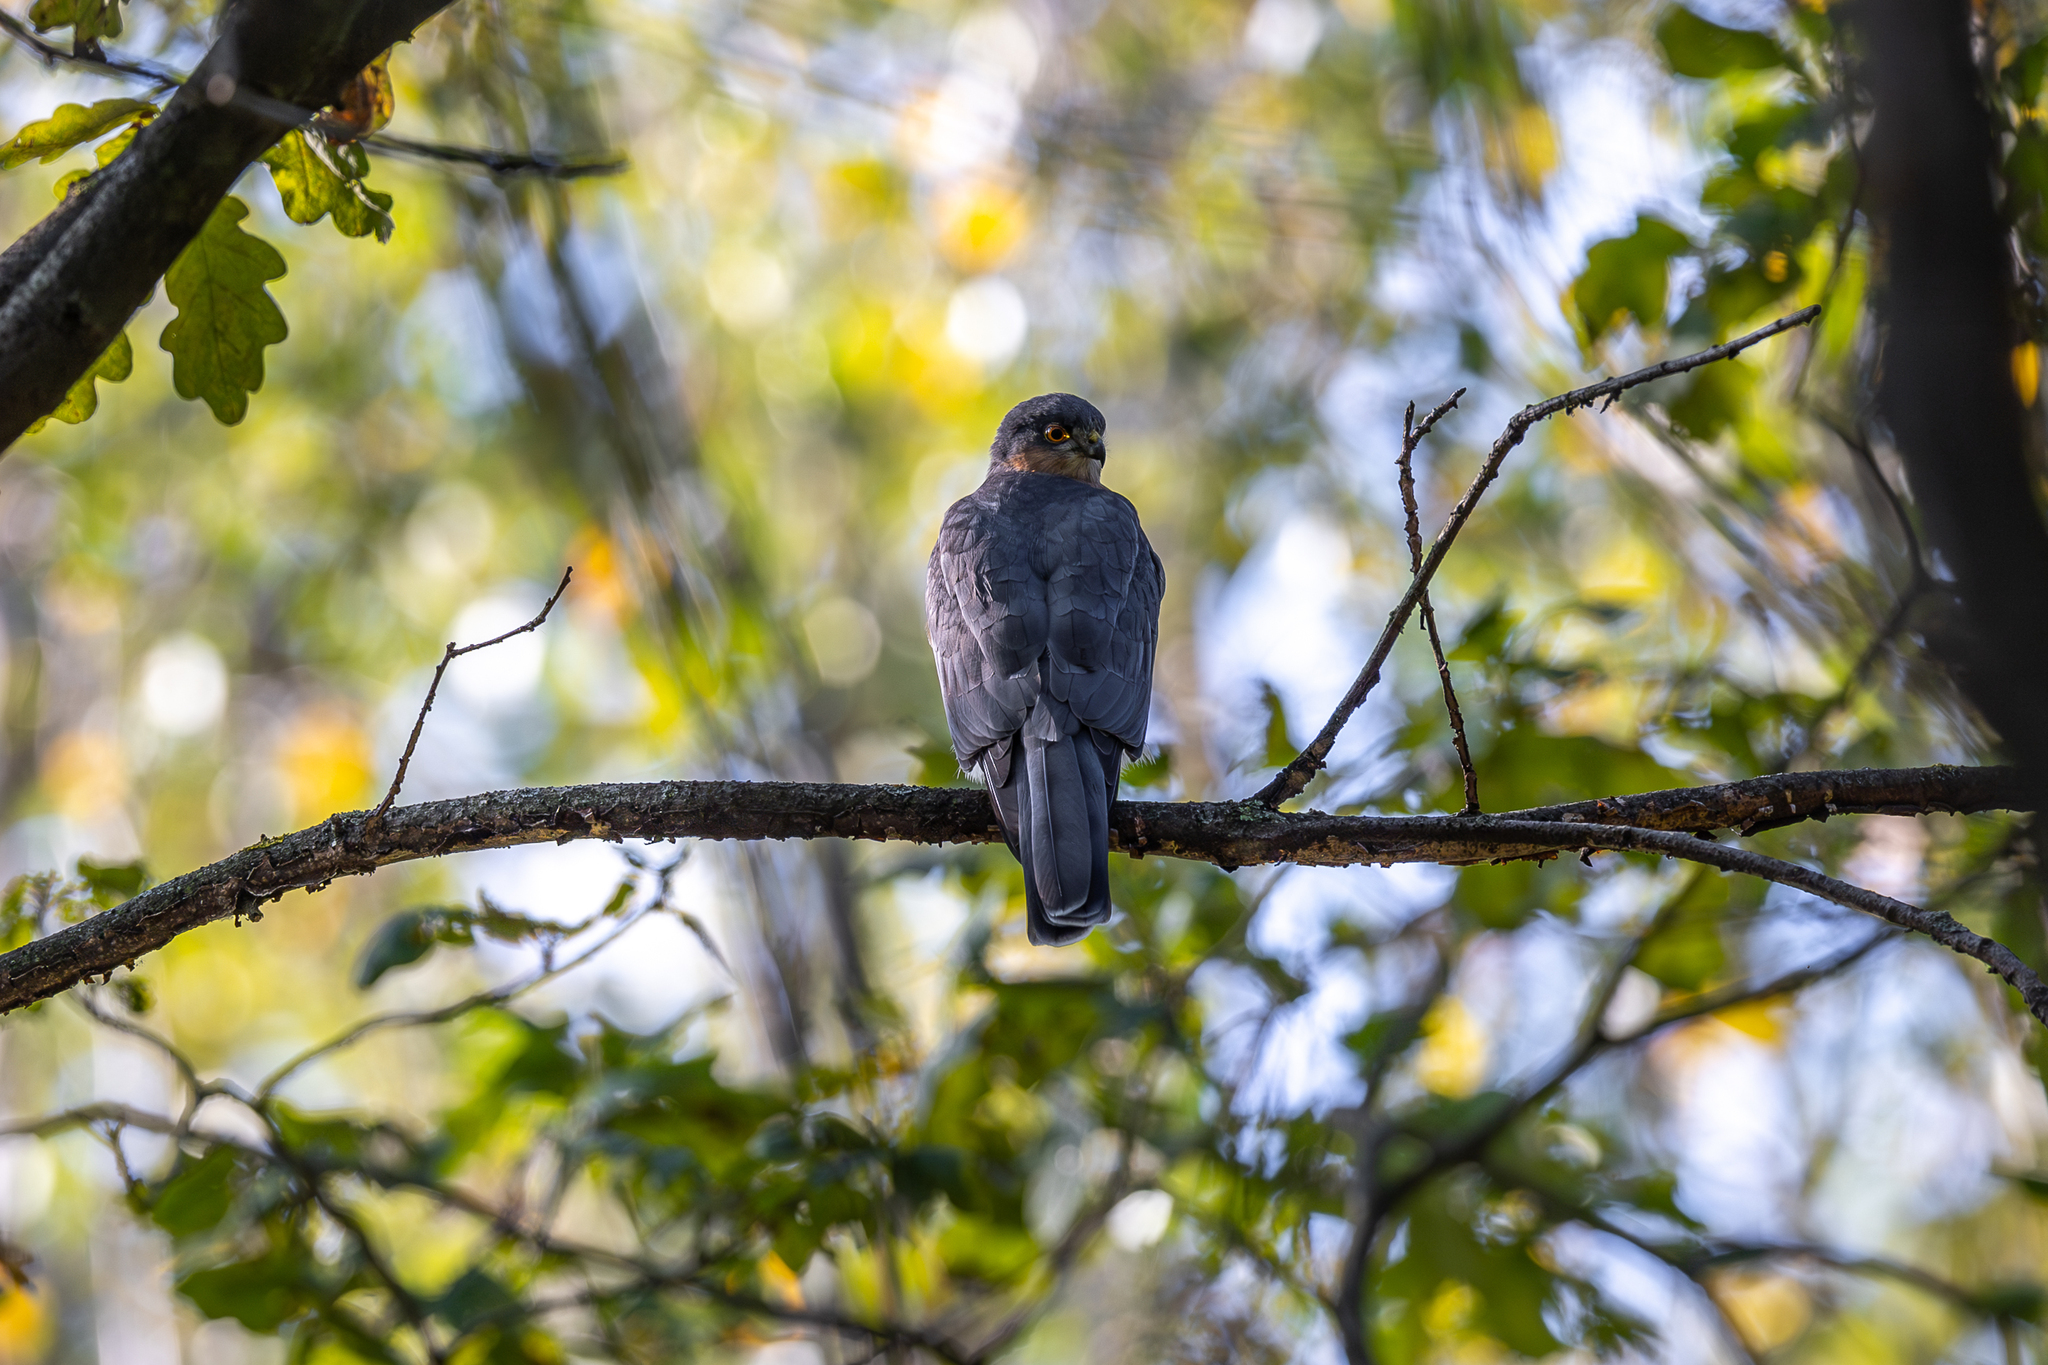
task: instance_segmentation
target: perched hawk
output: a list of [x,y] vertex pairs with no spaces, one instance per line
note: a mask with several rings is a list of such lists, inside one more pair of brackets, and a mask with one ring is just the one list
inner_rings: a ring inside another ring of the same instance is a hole
[[1128,499],[1101,486],[1104,417],[1092,404],[1072,394],[1049,394],[1021,402],[1005,416],[992,443],[990,469],[981,487],[949,508],[928,569],[926,615],[956,756],[963,768],[985,778],[1006,840],[1025,870],[1029,938],[1035,944],[1066,945],[1109,918],[1108,817],[1124,756],[1138,754],[1147,731],[1163,572]]

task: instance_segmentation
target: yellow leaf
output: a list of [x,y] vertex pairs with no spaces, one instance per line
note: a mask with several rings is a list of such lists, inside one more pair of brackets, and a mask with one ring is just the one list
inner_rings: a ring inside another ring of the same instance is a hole
[[1784,1010],[1782,1006],[1768,1001],[1755,1001],[1721,1010],[1714,1017],[1727,1026],[1761,1042],[1774,1043],[1782,1036]]
[[791,1308],[803,1308],[804,1296],[799,1278],[777,1254],[772,1251],[758,1264],[765,1295],[769,1300]]
[[1433,1004],[1422,1024],[1423,1039],[1415,1060],[1415,1079],[1430,1092],[1453,1098],[1464,1098],[1477,1092],[1485,1080],[1491,1047],[1484,1028],[1459,998],[1445,994]]
[[1711,1294],[1751,1351],[1760,1355],[1788,1343],[1804,1329],[1812,1318],[1811,1299],[1804,1287],[1796,1281],[1774,1272],[1745,1270],[1725,1273],[1712,1278]]
[[1012,188],[986,180],[973,180],[953,185],[938,195],[934,207],[937,223],[936,246],[955,267],[968,274],[981,274],[999,265],[1015,251],[1029,231],[1029,209],[1024,197]]
[[2011,369],[2014,384],[2024,407],[2033,407],[2039,389],[2040,371],[2040,348],[2037,343],[2029,341],[2014,348],[2011,355]]
[[388,50],[368,65],[344,87],[331,115],[323,123],[328,126],[341,125],[333,130],[337,140],[352,140],[378,131],[390,121],[395,108],[395,94],[388,66],[390,54]]
[[46,1282],[27,1288],[9,1286],[0,1279],[0,1365],[28,1365],[43,1358],[51,1342],[55,1319],[52,1290]]

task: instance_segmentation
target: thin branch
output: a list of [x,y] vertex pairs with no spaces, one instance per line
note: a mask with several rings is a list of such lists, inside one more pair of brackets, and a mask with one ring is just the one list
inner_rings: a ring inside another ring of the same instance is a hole
[[574,568],[569,565],[554,593],[546,601],[536,616],[524,624],[491,639],[460,647],[449,641],[436,669],[387,793],[369,818],[372,826],[380,822],[396,800],[446,669],[454,659],[496,645],[521,634],[535,630],[543,624],[568,587]]
[[1517,412],[1493,446],[1476,477],[1450,515],[1393,611],[1365,666],[1315,739],[1254,798],[1273,809],[1301,793],[1324,766],[1341,730],[1376,685],[1391,649],[1456,537],[1499,472],[1505,460],[1536,423],[1551,416],[1610,401],[1629,389],[1726,359],[1784,331],[1811,323],[1822,311],[1814,304],[1746,335],[1689,356],[1669,359],[1633,372],[1543,400]]
[[1659,1241],[1626,1229],[1587,1204],[1564,1195],[1534,1174],[1505,1159],[1490,1159],[1485,1165],[1500,1184],[1528,1189],[1557,1216],[1566,1217],[1635,1246],[1698,1282],[1712,1270],[1753,1261],[1785,1258],[1807,1260],[1852,1274],[1890,1279],[1917,1288],[1962,1310],[1984,1316],[2003,1317],[1985,1304],[1984,1297],[1925,1269],[1881,1256],[1852,1253],[1810,1242],[1749,1242],[1710,1236],[1680,1241]]
[[1136,1140],[1129,1129],[1121,1129],[1117,1163],[1104,1187],[1088,1209],[1078,1215],[1046,1257],[1050,1284],[1043,1293],[1019,1306],[966,1356],[967,1365],[984,1365],[1002,1352],[1050,1306],[1076,1260],[1106,1223],[1115,1206],[1134,1188],[1131,1178],[1131,1162]]
[[[628,160],[619,156],[571,160],[544,153],[525,153],[424,142],[384,132],[354,139],[385,153],[445,164],[475,165],[496,176],[534,175],[562,180],[620,174],[628,168]],[[146,80],[157,93],[184,85],[189,75],[156,62],[104,53],[97,57],[49,42],[13,14],[0,8],[0,30],[49,68],[62,63],[110,77]],[[336,125],[313,110],[264,96],[243,86],[234,85],[224,100],[214,101],[240,107],[291,128],[315,123],[323,133]]]
[[[1470,755],[1463,719],[1442,645],[1431,600],[1426,590],[1419,596],[1420,613],[1438,670],[1464,786],[1464,804],[1459,814],[1470,816],[1480,814],[1477,774]],[[1412,400],[1406,407],[1399,465],[1399,486],[1404,506],[1406,535],[1411,554],[1411,573],[1419,572],[1423,555],[1419,529],[1419,513],[1412,468],[1412,455],[1421,441],[1455,405],[1467,390],[1461,388],[1416,424]]]
[[[1600,1024],[1644,942],[1661,927],[1684,901],[1689,887],[1667,897],[1646,926],[1629,937],[1595,982],[1572,1041],[1539,1082],[1525,1088],[1520,1097],[1446,1147],[1435,1148],[1430,1161],[1383,1192],[1378,1189],[1378,1161],[1382,1141],[1396,1130],[1393,1122],[1368,1115],[1361,1128],[1355,1160],[1353,1197],[1360,1207],[1347,1215],[1355,1226],[1333,1312],[1340,1327],[1350,1365],[1373,1365],[1366,1325],[1367,1268],[1380,1225],[1408,1194],[1439,1172],[1483,1152],[1496,1136],[1532,1107],[1539,1104],[1594,1057],[1605,1044]],[[1435,989],[1442,990],[1443,970],[1440,966]]]
[[[512,790],[393,808],[373,827],[368,812],[344,813],[157,885],[122,905],[0,955],[0,1013],[115,971],[194,928],[232,916],[255,916],[265,902],[389,865],[487,848],[588,839],[618,840],[855,838],[936,844],[993,842],[1001,837],[982,790],[835,784],[673,781]],[[1936,768],[1781,774],[1724,785],[1589,800],[1494,817],[1354,816],[1279,813],[1254,802],[1188,803],[1117,802],[1110,813],[1112,845],[1127,853],[1206,861],[1228,868],[1275,863],[1338,866],[1362,863],[1433,862],[1456,865],[1606,847],[1591,831],[1627,825],[1650,831],[1756,830],[1839,814],[1911,814],[2029,809],[2017,773],[2008,768]],[[1689,853],[1734,852],[1703,840],[1673,837]]]
[[[1432,1150],[1431,1160],[1387,1188],[1380,1205],[1382,1218],[1436,1174],[1481,1157],[1516,1120],[1544,1102],[1594,1059],[1608,1052],[1642,1045],[1672,1025],[1716,1011],[1789,994],[1848,969],[1881,944],[1898,937],[1890,932],[1881,932],[1823,962],[1795,969],[1755,986],[1736,986],[1686,999],[1662,1010],[1642,1031],[1624,1038],[1608,1038],[1599,1027],[1625,972],[1651,931],[1644,931],[1604,976],[1570,1046],[1541,1077],[1482,1121],[1444,1140],[1425,1138]],[[1659,912],[1659,919],[1673,909],[1681,897],[1672,897]]]
[[180,1136],[189,1129],[200,1105],[212,1091],[201,1079],[190,1059],[167,1038],[140,1023],[103,1010],[90,989],[76,994],[71,998],[86,1015],[104,1026],[142,1041],[164,1056],[179,1073],[187,1088],[187,1099],[178,1119]]
[[31,27],[8,11],[0,8],[0,30],[39,60],[47,68],[52,68],[60,62],[107,76],[144,79],[163,90],[182,84],[187,77],[171,69],[147,60],[103,55],[95,57],[50,42],[36,34]]
[[1900,930],[1886,929],[1874,932],[1854,946],[1825,961],[1791,970],[1758,985],[1736,984],[1679,998],[1658,1011],[1639,1033],[1608,1041],[1607,1047],[1616,1047],[1641,1041],[1671,1025],[1738,1006],[1789,995],[1819,981],[1835,976],[1858,962],[1879,947],[1898,941],[1903,935]]
[[[1953,951],[1983,963],[2020,994],[2030,1013],[2048,1025],[2048,984],[2004,945],[1967,929],[1946,912],[1923,909],[1805,867],[1734,846],[1665,831],[1605,826],[1579,828],[1590,848],[1643,851],[1696,862],[1790,886],[1842,906],[1870,914],[1909,931],[1921,933]],[[1498,826],[1520,825],[1524,822],[1500,821]]]
[[561,976],[592,959],[651,913],[647,908],[618,920],[613,930],[561,964],[549,963],[526,977],[429,1010],[391,1012],[363,1019],[327,1040],[304,1049],[267,1075],[254,1092],[258,1103],[263,1102],[290,1077],[314,1060],[352,1045],[370,1034],[390,1028],[430,1025],[446,1022],[480,1008],[507,1003]]
[[621,174],[629,167],[628,159],[618,156],[587,160],[569,160],[546,153],[517,153],[420,141],[384,133],[377,133],[361,139],[364,144],[380,151],[435,162],[478,166],[494,175],[535,175],[564,180]]

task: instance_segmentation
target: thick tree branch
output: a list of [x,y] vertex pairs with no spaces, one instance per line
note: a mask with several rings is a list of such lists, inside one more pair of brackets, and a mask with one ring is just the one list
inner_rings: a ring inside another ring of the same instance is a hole
[[[369,812],[338,813],[315,827],[260,844],[154,887],[123,905],[0,956],[0,1013],[109,973],[196,927],[230,916],[259,918],[262,903],[392,864],[494,847],[595,838],[613,840],[852,838],[932,844],[990,842],[1001,838],[983,790],[760,782],[661,782],[511,790],[395,808],[373,825]],[[1635,848],[1759,875],[1772,872],[1733,862],[1748,858],[1838,886],[1820,875],[1690,836],[1719,829],[1746,831],[1830,814],[1964,812],[2022,808],[2017,777],[2010,769],[1940,768],[1789,774],[1730,784],[1573,803],[1493,817],[1385,817],[1279,813],[1254,803],[1116,803],[1111,841],[1124,852],[1208,861],[1227,868],[1285,862],[1313,865],[1412,862],[1463,864],[1597,848]],[[1841,903],[1893,918],[1883,908],[1842,899]]]
[[1820,315],[1820,307],[1813,304],[1753,332],[1692,355],[1668,359],[1619,377],[1611,378],[1529,405],[1515,415],[1492,447],[1479,472],[1445,522],[1400,601],[1396,604],[1366,664],[1316,738],[1254,797],[1258,802],[1274,808],[1302,792],[1324,766],[1341,730],[1376,685],[1387,657],[1454,541],[1508,457],[1535,424],[1551,416],[1611,401],[1627,390],[1731,357],[1777,334],[1810,323]]
[[1961,617],[1932,641],[1977,709],[2002,738],[2038,793],[2048,787],[2048,708],[2041,707],[2041,679],[2048,674],[2048,543],[2036,478],[2027,465],[2026,415],[2012,378],[2011,355],[2021,337],[2008,233],[1994,201],[1997,144],[1971,53],[1971,6],[1964,0],[1874,0],[1856,9],[1876,113],[1867,154],[1886,288],[1877,294],[1885,326],[1879,400],[1921,511],[1929,541],[1960,591]]
[[289,127],[231,98],[240,90],[302,108],[324,107],[365,65],[445,6],[445,0],[245,0],[227,9],[222,35],[191,77],[123,155],[81,184],[50,216],[0,255],[0,451],[51,410],[114,340],[243,171]]

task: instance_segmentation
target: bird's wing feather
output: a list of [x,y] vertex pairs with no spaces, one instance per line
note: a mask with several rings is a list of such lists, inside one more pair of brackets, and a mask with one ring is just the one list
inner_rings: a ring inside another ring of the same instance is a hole
[[1040,694],[1039,662],[1047,635],[1046,585],[1034,568],[1028,528],[984,498],[972,495],[955,504],[944,520],[928,571],[926,628],[938,663],[942,693],[957,758],[967,767],[988,756],[1002,771],[988,774],[997,783],[1004,781],[1014,738]]
[[1041,551],[1046,561],[1049,622],[1047,689],[1068,706],[1079,723],[1111,735],[1133,753],[1143,745],[1149,716],[1152,676],[1163,575],[1130,503],[1119,495],[1101,489],[1065,503],[1045,524]]

